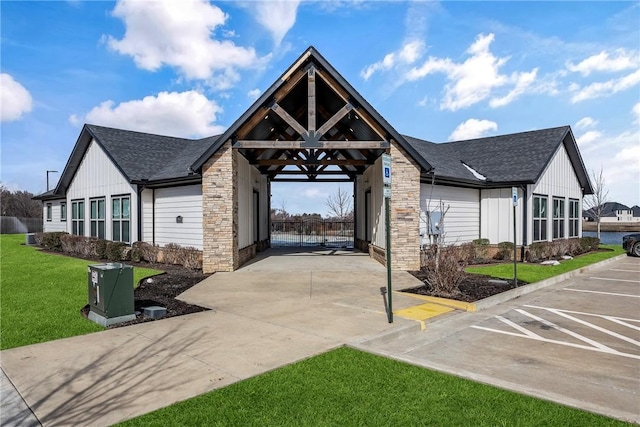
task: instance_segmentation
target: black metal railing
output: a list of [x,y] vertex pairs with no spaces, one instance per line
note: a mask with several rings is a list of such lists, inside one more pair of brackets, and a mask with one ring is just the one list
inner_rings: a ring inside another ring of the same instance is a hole
[[308,247],[319,246],[331,248],[354,248],[354,225],[353,221],[339,221],[315,219],[305,219],[303,220],[271,220],[271,234],[270,239],[272,247]]

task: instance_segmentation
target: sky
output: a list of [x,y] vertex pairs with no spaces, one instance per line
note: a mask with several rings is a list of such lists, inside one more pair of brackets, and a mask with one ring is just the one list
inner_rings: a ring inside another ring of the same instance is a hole
[[[610,199],[631,206],[640,202],[640,1],[469,2],[459,1],[243,1],[239,2],[177,1],[4,1],[0,2],[1,183],[11,189],[40,193],[46,190],[46,171],[50,169],[51,187],[58,180],[84,123],[176,136],[196,138],[222,133],[312,44],[391,125],[401,133],[436,142],[465,139],[571,125],[587,170],[603,171]],[[326,198],[335,193],[338,184],[273,184],[272,207],[285,207],[290,213],[327,213]],[[345,183],[341,188],[351,192],[353,184]]]

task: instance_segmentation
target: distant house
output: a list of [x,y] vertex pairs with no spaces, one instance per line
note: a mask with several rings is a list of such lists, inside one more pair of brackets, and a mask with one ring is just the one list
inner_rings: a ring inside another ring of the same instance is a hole
[[240,117],[221,135],[196,140],[169,137],[85,124],[55,189],[37,197],[42,200],[46,231],[58,230],[131,243],[138,240],[160,245],[172,243],[203,249],[203,268],[206,272],[234,270],[270,244],[270,186],[272,182],[298,180],[320,182],[324,179],[349,181],[354,185],[355,246],[372,254],[384,253],[385,243],[382,153],[391,154],[391,255],[393,268],[410,270],[419,268],[421,245],[428,244],[435,234],[443,234],[447,243],[456,244],[484,238],[493,243],[513,240],[513,188],[517,192],[516,241],[523,248],[534,242],[581,237],[582,197],[593,192],[574,137],[569,126],[470,140],[437,144],[398,133],[312,46]]
[[[603,206],[601,214],[601,223],[625,223],[640,222],[640,207],[636,206],[630,208],[623,204],[615,202],[605,202]],[[588,221],[595,221],[597,216],[593,208],[583,212],[583,217]]]

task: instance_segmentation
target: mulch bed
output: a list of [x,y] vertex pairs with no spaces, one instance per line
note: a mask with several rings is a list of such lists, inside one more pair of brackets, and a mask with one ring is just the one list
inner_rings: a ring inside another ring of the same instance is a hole
[[[473,274],[468,273],[459,287],[459,293],[452,295],[442,295],[433,291],[430,286],[425,280],[425,274],[421,271],[412,271],[410,273],[423,282],[422,286],[400,290],[403,292],[453,299],[465,302],[474,302],[506,291],[514,288],[513,280],[509,280],[493,279],[485,275]],[[519,280],[517,285],[522,286],[528,283]]]

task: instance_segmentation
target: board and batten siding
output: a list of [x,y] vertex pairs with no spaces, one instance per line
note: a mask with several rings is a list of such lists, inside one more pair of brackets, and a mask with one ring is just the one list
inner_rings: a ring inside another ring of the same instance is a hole
[[[248,160],[243,156],[239,154],[237,163],[238,167],[238,244],[239,250],[252,245],[259,240],[265,240],[269,238],[268,222],[269,216],[268,207],[269,197],[267,189],[267,180],[255,167],[251,166]],[[254,193],[257,192],[258,204],[256,207],[254,200]],[[259,221],[257,225],[258,230],[256,230],[256,219]]]
[[[480,237],[488,239],[490,244],[497,244],[501,242],[513,242],[513,212],[512,187],[507,188],[502,188],[481,190],[481,199],[480,206],[481,212]],[[522,225],[523,193],[522,189],[518,189],[518,205],[516,209],[516,215],[517,219],[516,228],[516,241],[519,245],[522,241]]]
[[132,241],[137,240],[138,208],[136,187],[130,184],[94,139],[90,144],[67,190],[67,222],[71,222],[71,201],[83,198],[85,202],[85,235],[90,236],[90,199],[104,197],[106,202],[105,223],[105,239],[112,240],[112,223],[111,219],[112,211],[111,196],[126,195],[130,196],[131,223],[130,234]]
[[153,212],[153,204],[154,194],[155,190],[151,189],[145,189],[141,192],[142,226],[142,235],[141,237],[142,241],[152,244],[154,244],[154,235]]
[[[145,233],[144,240],[150,243],[154,243],[162,247],[169,243],[174,243],[186,247],[194,247],[201,250],[203,245],[202,185],[193,185],[154,189],[155,199],[149,200],[149,196],[143,192],[144,211],[143,218],[143,229]],[[155,224],[145,224],[145,217],[151,221],[155,217]],[[178,216],[182,217],[181,223],[176,220]],[[151,214],[147,211],[151,208]]]
[[[385,217],[382,176],[382,161],[379,157],[373,165],[366,169],[362,176],[356,177],[356,204],[357,206],[356,237],[362,240],[369,238],[372,244],[381,248],[385,248],[386,244],[385,225]],[[365,193],[370,191],[370,200],[369,211],[366,213],[365,198]]]
[[[532,217],[533,199],[533,195],[542,195],[548,197],[547,240],[549,241],[553,240],[552,228],[553,226],[553,204],[552,202],[554,197],[565,199],[565,226],[564,235],[568,238],[568,231],[569,199],[574,199],[579,201],[579,206],[580,218],[583,209],[582,202],[583,192],[563,143],[562,143],[536,184],[528,186],[529,209],[527,225],[528,229],[528,243],[532,243],[533,229],[533,221]],[[582,236],[582,219],[578,220],[578,236]]]
[[[43,232],[67,232],[67,221],[61,221],[61,203],[66,202],[63,198],[62,200],[51,200],[43,201]],[[51,221],[47,221],[47,205],[51,203],[52,209],[52,217]]]
[[455,245],[465,243],[479,238],[480,230],[480,210],[479,206],[480,192],[476,189],[463,188],[422,183],[420,189],[421,213],[420,230],[423,245],[428,243],[425,212],[440,211],[439,204],[442,202],[446,211],[444,223],[445,244]]

